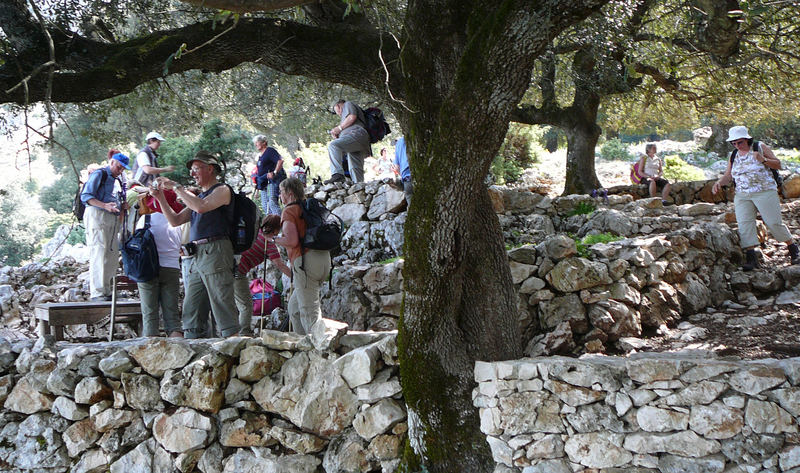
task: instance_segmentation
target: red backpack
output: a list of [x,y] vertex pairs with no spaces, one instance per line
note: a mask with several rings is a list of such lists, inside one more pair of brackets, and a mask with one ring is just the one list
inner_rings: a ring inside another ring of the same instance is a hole
[[272,287],[270,283],[259,278],[250,281],[250,291],[252,295],[253,305],[253,314],[260,316],[269,315],[276,308],[281,307],[281,294]]

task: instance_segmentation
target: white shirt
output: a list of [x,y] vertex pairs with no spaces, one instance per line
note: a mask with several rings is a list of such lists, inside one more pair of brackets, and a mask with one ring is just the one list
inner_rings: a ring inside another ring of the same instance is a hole
[[[179,260],[179,253],[182,234],[181,227],[172,227],[163,214],[158,211],[150,215],[150,229],[155,240],[159,258],[159,266],[180,269]],[[136,228],[144,228],[145,216],[141,216],[138,222]]]

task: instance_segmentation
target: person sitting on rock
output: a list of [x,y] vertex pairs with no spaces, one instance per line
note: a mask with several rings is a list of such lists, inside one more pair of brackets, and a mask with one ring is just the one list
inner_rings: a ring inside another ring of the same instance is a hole
[[662,204],[666,205],[671,188],[670,182],[663,177],[663,163],[661,158],[656,153],[656,144],[652,143],[648,143],[645,149],[645,153],[641,156],[638,167],[644,178],[641,183],[648,186],[650,197],[656,197],[658,188],[662,187]]

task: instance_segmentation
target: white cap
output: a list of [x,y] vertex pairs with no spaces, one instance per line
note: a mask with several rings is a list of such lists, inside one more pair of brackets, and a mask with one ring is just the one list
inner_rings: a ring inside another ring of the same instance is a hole
[[744,126],[735,126],[729,129],[729,136],[727,140],[729,142],[744,138],[747,139],[753,138],[749,134],[747,128]]
[[146,135],[146,141],[148,141],[151,139],[156,139],[160,141],[165,141],[165,139],[158,133],[154,131],[151,132]]

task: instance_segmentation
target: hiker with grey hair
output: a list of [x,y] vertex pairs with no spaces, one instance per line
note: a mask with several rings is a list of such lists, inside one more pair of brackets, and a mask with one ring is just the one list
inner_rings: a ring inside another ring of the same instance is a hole
[[274,147],[269,147],[266,136],[260,134],[253,137],[253,143],[260,154],[257,164],[257,169],[256,186],[261,192],[262,207],[266,215],[273,214],[280,215],[281,211],[280,205],[278,201],[279,185],[282,180],[286,179],[286,173],[283,166],[284,160]]
[[334,138],[328,146],[331,174],[331,178],[324,182],[327,184],[345,181],[345,175],[342,161],[347,157],[349,170],[354,183],[364,182],[364,161],[366,157],[371,155],[370,136],[366,129],[366,122],[363,111],[351,101],[339,100],[332,107],[334,112],[341,117],[338,125],[329,131],[330,135]]
[[712,193],[717,194],[722,187],[734,180],[736,188],[734,206],[741,246],[745,249],[745,262],[742,267],[742,271],[751,271],[759,266],[758,259],[755,248],[758,244],[756,217],[757,213],[761,214],[762,219],[775,239],[786,243],[792,265],[800,264],[800,250],[782,219],[778,186],[771,170],[781,169],[781,162],[766,144],[754,141],[745,126],[735,126],[729,129],[728,141],[737,150],[731,155],[725,174],[712,186]]
[[[183,306],[183,325],[185,338],[200,338],[208,336],[208,313],[204,312],[206,296],[209,302],[218,329],[223,337],[237,335],[240,329],[234,298],[234,251],[229,235],[228,216],[233,197],[230,187],[217,181],[223,170],[218,159],[206,151],[200,151],[185,164],[202,191],[196,197],[182,185],[163,177],[158,178],[158,188],[151,191],[158,201],[165,216],[173,227],[191,221],[189,241],[183,248],[195,256],[189,259],[189,266],[185,272],[185,294]],[[168,205],[163,189],[173,189],[187,207],[177,213]]]

